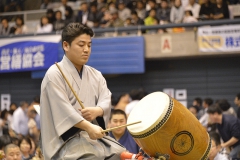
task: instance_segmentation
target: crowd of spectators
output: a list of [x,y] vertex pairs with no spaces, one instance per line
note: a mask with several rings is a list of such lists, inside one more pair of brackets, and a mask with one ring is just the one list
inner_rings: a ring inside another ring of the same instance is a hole
[[208,131],[210,136],[212,140],[212,146],[209,158],[211,160],[226,160],[231,159],[240,158],[240,140],[239,142],[240,136],[240,93],[235,96],[234,102],[237,107],[237,113],[235,110],[226,99],[220,99],[215,101],[211,98],[205,98],[203,101],[200,97],[195,98],[192,105],[188,108],[190,112],[192,112],[203,126]]
[[[78,11],[73,10],[72,5],[67,5],[69,4],[68,0],[61,0],[61,5],[57,8],[53,6],[51,0],[44,0],[40,8],[41,9],[47,9],[46,15],[42,17],[39,24],[36,29],[35,33],[45,33],[62,30],[64,26],[71,22],[79,22],[93,28],[121,27],[128,26],[147,25],[145,26],[172,23],[188,23],[206,20],[229,19],[229,14],[228,3],[238,3],[237,1],[217,0],[203,0],[199,1],[191,0],[131,0],[93,0],[85,2],[82,0]],[[14,18],[16,26],[12,27],[8,25],[9,18],[5,17],[1,17],[0,35],[19,34],[28,33],[27,27],[24,24],[23,18],[18,16]],[[14,3],[17,8],[22,8],[19,6],[21,0],[15,0]],[[5,11],[11,11],[6,9],[5,9]]]

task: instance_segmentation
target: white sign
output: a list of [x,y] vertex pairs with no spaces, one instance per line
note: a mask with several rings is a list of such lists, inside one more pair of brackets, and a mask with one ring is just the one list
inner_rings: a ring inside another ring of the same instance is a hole
[[9,110],[10,109],[11,99],[11,95],[9,94],[1,94],[1,111],[5,109]]
[[178,100],[186,100],[187,98],[187,90],[185,89],[179,89],[177,90],[176,90],[175,94],[175,98]]
[[162,36],[161,39],[161,53],[171,53],[172,51],[172,45],[171,36]]
[[199,50],[202,52],[213,52],[240,51],[240,25],[224,25],[226,26],[208,27],[202,27],[198,28],[198,38]]

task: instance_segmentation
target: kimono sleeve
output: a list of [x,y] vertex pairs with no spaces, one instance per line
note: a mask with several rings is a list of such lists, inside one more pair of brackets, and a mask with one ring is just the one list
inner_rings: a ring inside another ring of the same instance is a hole
[[55,127],[56,133],[57,131],[58,136],[60,136],[76,124],[84,119],[81,115],[78,110],[75,109],[72,105],[69,100],[66,92],[63,87],[51,81],[50,80],[46,86],[45,91],[46,97],[49,103],[49,106],[51,110],[52,119]]

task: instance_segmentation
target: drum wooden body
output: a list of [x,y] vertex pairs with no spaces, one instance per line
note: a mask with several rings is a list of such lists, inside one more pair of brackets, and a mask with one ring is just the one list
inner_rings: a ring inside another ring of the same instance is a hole
[[127,123],[131,123],[137,121],[142,121],[141,123],[126,127],[134,138],[136,142],[148,155],[153,156],[157,153],[166,154],[170,155],[170,160],[203,160],[207,159],[211,146],[211,141],[208,134],[206,130],[199,122],[195,116],[185,107],[181,103],[174,99],[170,97],[166,94],[161,92],[156,92],[146,96],[137,104],[129,115]]

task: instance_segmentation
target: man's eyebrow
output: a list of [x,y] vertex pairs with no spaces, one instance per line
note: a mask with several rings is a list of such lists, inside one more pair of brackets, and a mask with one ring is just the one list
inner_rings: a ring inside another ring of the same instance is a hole
[[87,42],[87,41],[80,40],[80,41],[77,42],[80,43],[92,43],[92,41]]

